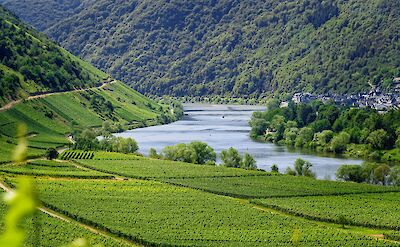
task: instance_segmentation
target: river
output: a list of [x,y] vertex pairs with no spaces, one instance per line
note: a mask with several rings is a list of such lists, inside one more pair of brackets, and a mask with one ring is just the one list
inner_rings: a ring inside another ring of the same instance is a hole
[[187,143],[193,141],[202,141],[208,143],[218,154],[222,150],[231,147],[238,149],[240,153],[247,152],[252,155],[256,159],[258,168],[264,169],[269,171],[272,164],[277,164],[281,172],[284,172],[287,167],[292,166],[297,158],[301,158],[310,162],[313,164],[313,170],[319,179],[335,179],[335,174],[338,167],[343,164],[362,164],[361,160],[346,159],[338,157],[325,157],[314,154],[291,150],[286,147],[280,146],[270,143],[262,143],[254,141],[249,137],[250,128],[248,123],[254,111],[266,110],[264,106],[256,106],[220,105],[188,104],[184,106],[185,112],[185,116],[179,121],[166,125],[142,128],[128,131],[118,134],[116,136],[132,137],[138,142],[141,153],[147,154],[150,148],[154,148],[158,151],[162,151],[163,147],[180,143]]

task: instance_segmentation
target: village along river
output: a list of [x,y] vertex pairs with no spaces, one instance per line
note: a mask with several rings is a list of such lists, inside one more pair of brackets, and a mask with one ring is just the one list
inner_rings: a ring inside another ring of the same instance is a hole
[[154,148],[159,152],[166,146],[174,145],[180,143],[187,143],[193,141],[200,141],[208,143],[219,154],[221,150],[231,147],[237,148],[242,155],[246,151],[256,159],[257,163],[257,167],[269,171],[272,164],[277,164],[281,173],[289,166],[292,166],[297,158],[301,158],[310,162],[313,164],[313,170],[319,179],[335,179],[335,173],[339,166],[345,164],[362,164],[361,160],[344,159],[339,157],[327,157],[319,156],[313,153],[307,153],[290,150],[286,147],[277,145],[270,143],[262,143],[254,141],[249,137],[250,128],[248,124],[253,112],[265,110],[265,107],[257,106],[225,105],[186,104],[184,108],[185,110],[185,116],[179,121],[166,125],[142,128],[128,131],[115,135],[126,137],[133,137],[138,143],[141,153],[147,154],[150,148]]

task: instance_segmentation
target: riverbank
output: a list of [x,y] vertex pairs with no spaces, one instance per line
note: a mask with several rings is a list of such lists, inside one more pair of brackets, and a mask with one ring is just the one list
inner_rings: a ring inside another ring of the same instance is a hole
[[154,148],[159,152],[166,146],[171,146],[180,143],[188,143],[192,141],[200,141],[208,143],[218,154],[224,149],[231,147],[238,149],[240,153],[247,152],[256,159],[258,168],[270,171],[272,164],[277,164],[281,173],[288,167],[292,167],[296,159],[299,158],[309,161],[314,164],[313,172],[316,172],[318,178],[322,179],[326,178],[335,179],[335,174],[338,167],[344,164],[361,164],[363,160],[347,159],[338,156],[324,157],[316,155],[303,153],[270,143],[262,143],[252,140],[249,135],[250,128],[248,123],[254,111],[261,111],[266,109],[262,106],[232,105],[192,104],[184,104],[185,114],[181,120],[170,124],[137,129],[117,134],[117,136],[128,137],[133,137],[138,143],[140,152],[147,155],[150,148]]

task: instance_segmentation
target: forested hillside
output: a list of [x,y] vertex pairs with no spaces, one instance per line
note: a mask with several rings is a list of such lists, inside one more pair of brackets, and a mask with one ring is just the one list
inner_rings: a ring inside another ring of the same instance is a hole
[[36,94],[40,92],[44,92],[65,91],[78,88],[85,88],[93,86],[97,84],[101,84],[108,75],[98,70],[92,66],[80,60],[60,47],[43,35],[28,27],[2,8],[0,6],[0,106],[12,100],[26,97],[30,94]]
[[189,95],[202,95],[215,94],[233,96],[258,96],[263,93],[303,91],[349,93],[369,90],[368,82],[381,85],[386,89],[390,89],[393,77],[400,76],[400,21],[397,17],[400,10],[400,2],[396,0],[326,0],[246,1],[230,0],[216,1],[202,0],[198,1],[180,0],[167,1],[157,0],[126,1],[103,0],[99,1],[87,0],[64,1],[48,0],[2,0],[4,5],[12,10],[28,22],[44,31],[69,50],[105,70],[142,92],[157,94]]

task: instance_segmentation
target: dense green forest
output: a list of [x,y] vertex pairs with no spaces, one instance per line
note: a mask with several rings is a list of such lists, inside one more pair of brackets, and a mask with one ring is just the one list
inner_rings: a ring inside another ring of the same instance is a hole
[[332,103],[323,103],[319,101],[315,101],[307,104],[295,104],[291,101],[287,107],[280,108],[278,103],[271,101],[267,111],[254,113],[250,122],[252,128],[251,135],[254,138],[260,138],[273,142],[301,148],[308,148],[323,152],[346,153],[351,156],[357,156],[366,158],[392,160],[399,159],[397,152],[400,145],[400,110],[391,110],[384,113],[380,113],[374,109],[366,108],[357,109],[348,107],[338,106]]
[[58,46],[44,35],[39,33],[22,23],[8,12],[0,7],[0,89],[0,105],[1,105],[11,100],[25,97],[30,94],[34,94],[39,92],[60,91],[89,87],[102,82],[107,76],[107,75],[73,56]]
[[221,95],[230,96],[259,96],[263,94],[302,91],[348,93],[369,90],[368,82],[390,89],[393,77],[400,76],[400,48],[399,31],[400,21],[397,15],[400,11],[399,1],[383,0],[329,0],[323,1],[317,0],[257,1],[251,0],[195,1],[183,0],[163,1],[159,0],[129,1],[103,0],[99,1],[79,0],[70,1],[40,0],[2,0],[3,4],[25,20],[46,33],[69,50],[108,72],[142,92],[161,95],[166,94],[181,96]]

